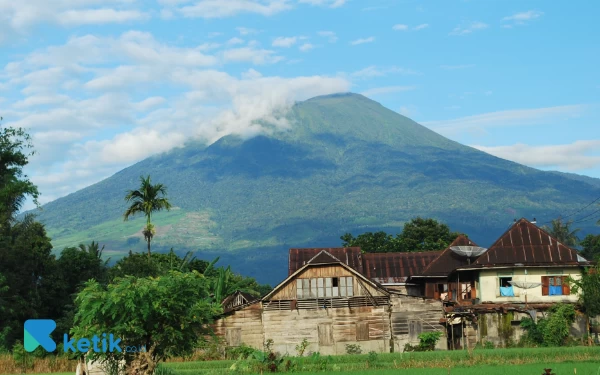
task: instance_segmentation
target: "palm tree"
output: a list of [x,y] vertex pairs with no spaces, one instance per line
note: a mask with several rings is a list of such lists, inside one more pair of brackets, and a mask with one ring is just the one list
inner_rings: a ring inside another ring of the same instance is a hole
[[165,209],[169,211],[172,207],[169,201],[166,197],[167,193],[166,188],[163,184],[158,184],[152,185],[149,174],[146,178],[140,176],[140,188],[137,190],[129,190],[125,196],[125,200],[131,203],[124,214],[124,221],[127,221],[129,217],[139,213],[143,213],[148,221],[143,231],[144,236],[147,242],[148,256],[150,259],[151,253],[151,241],[155,233],[155,229],[151,221],[151,217],[152,213]]
[[571,230],[572,221],[563,222],[560,217],[551,221],[551,227],[544,226],[544,229],[552,236],[560,242],[569,247],[573,247],[578,245],[579,241],[577,234],[580,230],[579,228]]

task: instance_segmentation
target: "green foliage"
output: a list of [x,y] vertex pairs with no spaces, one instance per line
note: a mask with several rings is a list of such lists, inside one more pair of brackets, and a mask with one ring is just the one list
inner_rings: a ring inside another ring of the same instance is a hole
[[150,243],[156,232],[154,226],[151,222],[151,217],[153,213],[163,210],[169,211],[172,207],[170,201],[166,197],[167,193],[166,188],[162,183],[152,185],[150,175],[145,178],[140,176],[140,188],[137,190],[129,190],[124,198],[130,205],[122,216],[126,222],[130,217],[141,213],[145,215],[146,219],[146,227],[142,230],[148,245],[148,258],[151,254],[151,247]]
[[405,252],[435,250],[444,250],[461,233],[451,232],[448,226],[439,222],[434,219],[425,219],[418,217],[405,224],[402,232],[395,237],[382,231],[374,233],[370,232],[361,234],[356,237],[349,233],[344,234],[341,238],[343,247],[360,247],[363,252],[371,253],[384,252]]
[[[209,268],[209,263],[203,260],[196,259],[189,251],[183,258],[179,256],[171,249],[167,254],[157,253],[152,253],[149,259],[145,254],[129,252],[128,256],[125,257],[116,262],[114,266],[110,269],[110,278],[114,279],[118,277],[129,276],[143,277],[165,275],[170,271],[190,272],[194,270],[200,273],[204,273]],[[207,277],[216,273],[208,271]]]
[[578,246],[579,240],[577,234],[581,229],[572,229],[573,220],[564,222],[560,217],[551,221],[551,227],[545,226],[543,227],[547,232],[560,242],[568,246],[573,247]]
[[345,345],[346,351],[346,353],[350,355],[355,355],[360,354],[362,353],[362,349],[360,345],[356,344],[347,344]]
[[538,319],[537,323],[530,318],[523,318],[521,321],[521,327],[527,332],[523,340],[529,344],[544,346],[563,346],[568,344],[571,326],[575,320],[576,316],[575,307],[571,304],[563,304],[559,303],[552,306],[548,311],[548,317]]
[[600,265],[597,264],[596,266],[588,268],[583,271],[581,279],[577,279],[569,278],[568,281],[572,289],[572,292],[579,294],[579,300],[587,316],[592,318],[600,315]]
[[242,360],[246,359],[250,356],[255,352],[255,349],[247,345],[243,344],[239,345],[241,346],[235,347],[227,347],[225,350],[225,358],[228,359],[237,359]]
[[206,324],[221,312],[220,307],[211,303],[209,296],[209,282],[204,276],[195,271],[186,273],[172,271],[166,276],[139,278],[128,276],[116,279],[105,287],[95,281],[89,281],[76,298],[77,310],[75,317],[75,325],[71,332],[74,337],[90,337],[107,332],[113,333],[117,337],[123,338],[122,345],[145,345],[146,353],[133,355],[129,353],[90,353],[91,358],[125,359],[128,366],[151,375],[157,363],[171,357],[189,355],[197,346],[199,337],[207,333]]
[[419,341],[418,345],[414,346],[409,343],[405,344],[404,351],[407,352],[418,352],[431,351],[435,350],[435,346],[442,336],[442,332],[438,331],[433,331],[431,332],[425,332],[418,335]]
[[300,344],[296,345],[296,347],[295,348],[299,357],[303,356],[305,351],[309,345],[309,343],[307,339],[305,337]]
[[588,260],[592,261],[596,261],[600,260],[600,235],[595,235],[589,234],[579,243],[582,248],[581,255]]

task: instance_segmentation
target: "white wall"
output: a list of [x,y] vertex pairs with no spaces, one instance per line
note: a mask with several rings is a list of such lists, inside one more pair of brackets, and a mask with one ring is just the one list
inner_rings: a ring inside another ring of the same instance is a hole
[[581,278],[581,271],[579,267],[565,267],[563,268],[526,268],[483,270],[479,272],[479,281],[477,287],[477,295],[482,303],[488,302],[499,303],[525,303],[525,294],[527,294],[527,303],[545,303],[568,302],[577,302],[578,296],[571,291],[571,295],[546,296],[542,295],[542,287],[540,286],[527,290],[516,287],[513,287],[515,297],[503,297],[499,295],[499,277],[504,276],[512,276],[512,281],[524,281],[541,283],[541,276],[570,276],[575,279]]

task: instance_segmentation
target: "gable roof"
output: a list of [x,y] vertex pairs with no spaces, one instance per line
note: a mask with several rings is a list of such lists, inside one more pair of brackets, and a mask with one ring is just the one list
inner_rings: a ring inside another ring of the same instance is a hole
[[547,232],[523,218],[511,226],[489,249],[486,253],[482,254],[477,260],[470,265],[462,268],[468,269],[475,268],[486,268],[511,265],[512,266],[549,266],[572,265],[585,265],[590,264],[578,254],[577,250],[571,248],[563,244],[554,238]]
[[440,255],[441,251],[427,251],[425,252],[410,252],[388,253],[373,253],[363,254],[363,262],[364,275],[368,278],[382,284],[397,283],[403,283],[410,277],[421,273],[424,268],[432,261]]
[[363,270],[363,261],[360,247],[343,247],[341,248],[291,248],[289,251],[289,257],[288,276],[291,275],[301,268],[306,265],[308,261],[323,251],[325,251],[336,259],[337,262],[341,262],[362,274]]
[[[267,300],[284,286],[307,268],[318,266],[324,264],[336,264],[347,270],[360,279],[361,279],[373,287],[379,289],[384,295],[389,295],[389,292],[381,285],[375,281],[367,278],[361,273],[344,262],[339,260],[326,250],[330,249],[322,249],[310,259],[302,266],[280,283],[269,293],[260,300],[265,301]],[[345,248],[348,249],[358,249],[360,252],[360,248]],[[298,250],[306,250],[304,249],[295,249]]]
[[224,299],[221,304],[224,310],[223,312],[226,313],[240,308],[259,301],[260,299],[248,293],[240,291],[236,291]]
[[453,251],[450,248],[454,246],[477,246],[477,244],[463,235],[459,235],[445,250],[443,250],[436,259],[432,260],[420,275],[412,275],[416,277],[422,276],[423,277],[446,277],[456,269],[460,267],[468,264],[468,258],[459,256]]

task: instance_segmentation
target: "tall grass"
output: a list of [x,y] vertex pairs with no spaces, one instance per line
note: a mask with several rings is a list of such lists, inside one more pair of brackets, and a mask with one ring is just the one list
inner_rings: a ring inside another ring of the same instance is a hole
[[49,356],[44,358],[35,358],[28,362],[25,366],[21,363],[14,360],[13,356],[9,354],[0,354],[0,374],[36,373],[34,374],[50,373],[65,372],[74,373],[77,365],[77,361],[62,357]]

